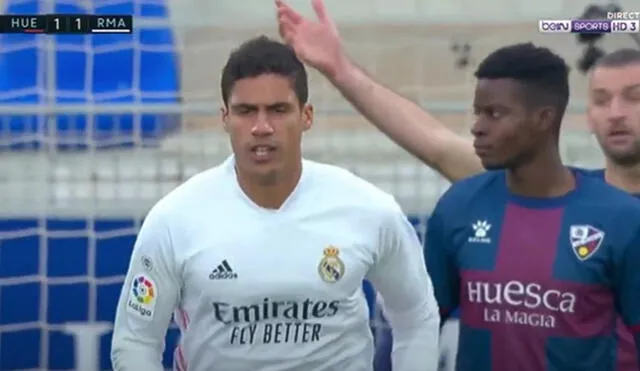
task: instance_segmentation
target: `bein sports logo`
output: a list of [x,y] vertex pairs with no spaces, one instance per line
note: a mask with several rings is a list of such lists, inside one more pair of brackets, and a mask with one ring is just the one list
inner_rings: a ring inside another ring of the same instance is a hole
[[539,32],[550,33],[570,33],[572,29],[572,20],[539,20]]

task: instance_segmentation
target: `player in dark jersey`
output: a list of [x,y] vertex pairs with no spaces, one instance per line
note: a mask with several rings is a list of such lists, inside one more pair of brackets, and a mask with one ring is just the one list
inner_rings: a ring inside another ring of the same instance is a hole
[[499,49],[487,57],[480,65],[476,73],[478,80],[474,102],[477,119],[472,129],[475,149],[484,167],[490,171],[455,183],[440,199],[429,221],[426,238],[427,263],[444,318],[452,308],[461,307],[461,325],[457,366],[458,371],[517,371],[616,370],[616,361],[611,355],[616,348],[615,325],[618,314],[635,334],[640,334],[640,246],[640,202],[599,180],[567,168],[562,164],[558,148],[560,125],[569,98],[568,69],[563,59],[546,49],[527,44],[520,44]]
[[[606,180],[610,184],[626,191],[640,199],[640,50],[632,49],[620,49],[601,58],[590,72],[589,81],[588,122],[606,157],[606,169],[580,169],[584,174]],[[617,371],[640,371],[633,334],[619,320],[617,333],[618,347],[614,355],[618,366]],[[387,357],[390,348],[389,339],[384,339],[387,349],[379,351],[376,355],[380,363]],[[451,170],[447,173],[457,173]]]
[[[640,50],[632,49],[620,49],[601,58],[590,72],[589,99],[587,118],[591,129],[598,141],[606,157],[606,169],[589,170],[588,174],[604,179],[609,183],[628,192],[640,199]],[[616,355],[619,371],[640,371],[640,365],[634,351],[633,335],[620,322],[618,331],[619,347]]]
[[[640,198],[640,49],[619,49],[601,58],[590,72],[589,81],[588,123],[605,155],[607,166],[603,169],[580,169],[584,174],[606,180],[610,184],[628,192],[637,198]],[[618,371],[636,371],[640,370],[634,337],[630,330],[619,320],[617,333],[618,349],[614,353]],[[390,348],[389,340],[385,339],[387,348],[378,352],[376,356],[381,360],[386,358]],[[451,169],[448,173],[457,173]]]
[[[324,74],[352,105],[380,130],[405,149],[452,181],[483,171],[481,164],[470,142],[453,131],[424,109],[375,80],[374,76],[353,63],[346,54],[335,24],[328,14],[321,0],[312,0],[319,20],[315,21],[303,17],[285,4],[277,1],[279,30],[285,41],[295,49],[298,57]],[[619,71],[615,78],[619,82],[614,86],[606,86],[595,95],[591,94],[590,107],[590,122],[595,122],[591,111],[602,99],[626,103],[628,108],[627,134],[640,134],[638,111],[638,74],[630,71],[637,62],[637,51],[628,50],[613,53],[601,60],[596,70],[606,66],[609,78],[612,72]],[[606,181],[635,194],[640,188],[639,166],[612,167],[612,162],[608,161]],[[614,113],[611,118],[601,118],[605,124],[619,122]],[[594,170],[589,174],[604,177],[604,170]],[[637,366],[618,368],[623,371],[637,371]],[[631,338],[625,348],[635,348]],[[624,100],[606,98],[615,94]],[[632,358],[636,353],[626,352]],[[595,89],[597,84],[592,84],[592,93]],[[603,136],[594,128],[596,135]],[[622,340],[621,349],[626,344]]]

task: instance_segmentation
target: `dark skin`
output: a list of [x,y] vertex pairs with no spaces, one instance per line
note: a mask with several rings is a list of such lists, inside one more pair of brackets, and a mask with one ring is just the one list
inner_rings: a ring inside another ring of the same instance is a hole
[[554,107],[549,105],[531,105],[526,98],[525,87],[517,80],[505,79],[480,79],[475,90],[474,109],[476,119],[471,131],[474,137],[474,147],[485,168],[489,170],[507,169],[507,185],[512,192],[521,196],[541,198],[559,197],[572,191],[576,187],[574,175],[562,162],[559,150],[558,123],[562,118]]

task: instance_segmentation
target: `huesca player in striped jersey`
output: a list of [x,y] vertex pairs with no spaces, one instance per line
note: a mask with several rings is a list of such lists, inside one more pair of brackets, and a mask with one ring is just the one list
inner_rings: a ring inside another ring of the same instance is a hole
[[[459,181],[440,201],[430,224],[435,232],[427,240],[427,258],[445,320],[456,305],[461,305],[461,331],[457,370],[596,370],[638,371],[637,359],[640,348],[640,278],[633,271],[639,255],[636,209],[638,204],[633,198],[616,191],[597,178],[632,194],[640,193],[640,51],[623,49],[603,58],[591,72],[588,120],[608,159],[605,170],[568,169],[561,164],[556,143],[540,140],[540,132],[560,123],[568,97],[568,85],[564,61],[546,49],[527,44],[509,46],[492,53],[477,70],[478,83],[473,107],[477,118],[473,128],[474,144],[452,131],[425,110],[382,85],[348,59],[341,45],[340,37],[321,0],[313,0],[318,20],[306,19],[285,4],[277,0],[279,31],[302,60],[321,71],[356,109],[386,135],[451,181]],[[492,309],[503,317],[491,321]],[[611,197],[611,203],[594,202]],[[465,214],[452,218],[456,209]],[[490,301],[502,301],[494,307]],[[445,261],[449,269],[440,268]]]

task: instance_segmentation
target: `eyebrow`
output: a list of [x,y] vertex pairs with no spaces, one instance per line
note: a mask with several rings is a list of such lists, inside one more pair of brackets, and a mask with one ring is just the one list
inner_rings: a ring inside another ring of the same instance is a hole
[[[639,89],[640,89],[640,84],[634,84],[632,85],[626,86],[622,89],[626,91],[630,90]],[[600,93],[604,93],[608,92],[608,90],[603,88],[597,88],[592,90],[594,91],[592,92]]]
[[232,104],[230,108],[234,109],[245,108],[255,108],[258,106],[254,104],[242,103],[235,103],[237,104]]
[[[231,106],[232,109],[237,108],[249,108],[254,109],[261,105],[259,104],[241,103],[237,103],[232,105]],[[266,105],[267,109],[271,109],[279,107],[288,107],[292,106],[292,104],[288,102],[277,102],[272,104]]]

